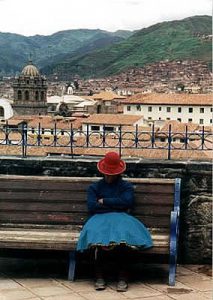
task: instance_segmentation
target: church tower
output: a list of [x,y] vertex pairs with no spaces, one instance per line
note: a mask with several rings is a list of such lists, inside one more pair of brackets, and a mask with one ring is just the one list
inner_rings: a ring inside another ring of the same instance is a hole
[[40,114],[44,115],[47,114],[47,84],[45,76],[40,75],[39,71],[35,65],[30,60],[27,66],[25,66],[19,76],[15,78],[13,85],[14,93],[14,100],[13,107],[15,114],[20,115],[36,115]]

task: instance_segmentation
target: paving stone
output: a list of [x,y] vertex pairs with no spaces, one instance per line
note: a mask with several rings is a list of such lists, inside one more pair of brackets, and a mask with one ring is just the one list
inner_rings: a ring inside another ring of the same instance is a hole
[[22,285],[28,288],[38,287],[47,286],[55,285],[54,286],[61,284],[59,283],[53,279],[49,279],[43,278],[45,279],[39,278],[23,278],[21,279],[17,279],[16,281]]
[[137,283],[139,284],[131,284],[127,292],[125,292],[125,297],[127,297],[129,299],[140,298],[142,299],[144,297],[159,296],[163,294],[157,290],[153,289],[148,286],[144,285],[146,284],[141,284]]
[[177,275],[190,275],[194,274],[194,271],[183,266],[178,266],[177,269]]
[[[159,295],[161,296],[156,296],[145,298],[143,299],[150,300],[171,300],[172,298],[166,295]],[[141,300],[141,298],[140,298],[136,298],[134,299]]]
[[14,289],[21,288],[21,285],[20,285],[16,282],[13,280],[6,278],[1,278],[0,281],[0,292],[1,290],[10,289]]
[[213,292],[211,291],[207,291],[209,292],[202,292],[202,294],[205,298],[206,296],[206,299],[212,300],[213,298]]
[[[60,295],[60,300],[85,300],[85,298],[79,295],[72,293],[70,294],[64,295]],[[59,300],[59,296],[51,296],[49,297],[42,297],[43,300]]]
[[207,298],[201,293],[195,292],[193,292],[189,294],[174,294],[169,296],[173,298],[171,299],[180,300],[206,300]]
[[166,284],[156,283],[152,284],[154,283],[148,284],[146,282],[146,285],[161,292],[170,294],[175,293],[188,293],[192,291],[193,291],[193,289],[184,284],[180,282],[176,281],[176,283],[174,287],[170,286]]
[[199,291],[207,291],[212,290],[212,280],[207,277],[206,275],[206,277],[195,274],[196,275],[184,276],[179,276],[177,280],[183,283],[189,287]]
[[34,294],[27,290],[23,288],[24,289],[17,289],[5,290],[1,290],[0,295],[0,300],[22,300],[26,299],[35,298],[36,296]]
[[46,296],[62,295],[70,293],[70,290],[67,288],[63,286],[56,286],[48,285],[50,286],[40,287],[31,288],[31,291],[37,296],[45,297]]
[[81,294],[85,299],[90,300],[124,300],[129,299],[122,295],[127,293],[122,293],[107,291],[109,290],[105,290],[103,291],[97,291],[86,293],[81,293]]
[[76,292],[93,292],[94,290],[94,282],[93,280],[89,281],[85,280],[83,281],[76,281],[72,282],[66,281],[59,281],[64,285],[69,288]]

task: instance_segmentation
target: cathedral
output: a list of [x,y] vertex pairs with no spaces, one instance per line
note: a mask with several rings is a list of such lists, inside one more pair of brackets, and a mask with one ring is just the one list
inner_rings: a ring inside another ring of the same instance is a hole
[[18,115],[47,115],[47,82],[45,76],[42,76],[36,66],[30,61],[23,69],[20,75],[16,77],[13,84],[14,94],[14,102],[12,106],[15,114]]

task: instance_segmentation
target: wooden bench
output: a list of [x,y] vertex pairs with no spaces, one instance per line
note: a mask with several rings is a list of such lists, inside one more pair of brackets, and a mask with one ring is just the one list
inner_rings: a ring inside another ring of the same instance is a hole
[[[70,252],[68,279],[74,281],[75,267],[75,250],[80,231],[88,216],[86,202],[86,192],[87,188],[90,183],[98,180],[100,178],[70,177],[24,176],[8,175],[0,175],[0,249],[6,248],[11,249],[39,249],[64,250]],[[135,207],[132,214],[143,222],[150,230],[154,243],[154,247],[148,250],[150,253],[168,255],[169,263],[169,285],[175,285],[175,280],[177,253],[178,229],[180,194],[180,179],[141,179],[133,178],[128,180],[133,183],[135,190]]]

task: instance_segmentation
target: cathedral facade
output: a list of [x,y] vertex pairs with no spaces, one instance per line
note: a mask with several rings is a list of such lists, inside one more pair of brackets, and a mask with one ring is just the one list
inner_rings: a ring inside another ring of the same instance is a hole
[[23,69],[20,75],[15,78],[13,85],[14,95],[13,110],[16,115],[47,115],[47,82],[45,76],[42,76],[36,66],[30,61]]

